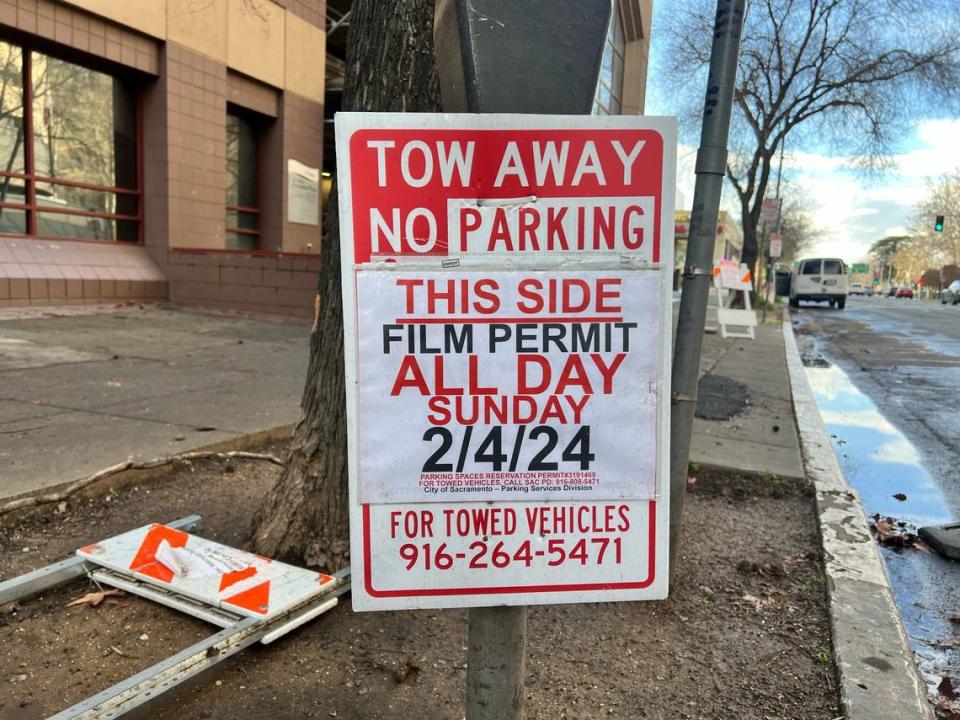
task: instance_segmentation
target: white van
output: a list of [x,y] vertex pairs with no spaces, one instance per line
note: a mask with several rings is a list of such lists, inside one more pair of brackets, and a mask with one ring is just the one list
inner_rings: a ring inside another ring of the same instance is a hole
[[843,261],[835,258],[813,258],[801,261],[792,274],[789,303],[791,307],[798,308],[800,301],[829,302],[831,307],[838,307],[842,310],[845,306],[849,288],[847,269]]

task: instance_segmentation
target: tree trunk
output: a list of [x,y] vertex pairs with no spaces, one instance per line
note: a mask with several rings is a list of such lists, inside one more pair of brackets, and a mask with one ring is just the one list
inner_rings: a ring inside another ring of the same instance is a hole
[[[285,468],[276,486],[268,493],[254,520],[253,541],[254,551],[273,558],[334,570],[349,562],[349,525],[341,280],[337,190],[335,185],[329,202],[318,287],[317,314],[310,339],[308,372],[301,405],[302,413],[297,424]],[[352,7],[343,110],[437,112],[440,106],[432,32],[434,0],[355,0]]]
[[743,216],[742,228],[743,232],[743,246],[741,256],[741,262],[745,264],[752,269],[757,258],[759,249],[758,244],[758,237],[757,226],[752,220],[749,215],[745,212]]

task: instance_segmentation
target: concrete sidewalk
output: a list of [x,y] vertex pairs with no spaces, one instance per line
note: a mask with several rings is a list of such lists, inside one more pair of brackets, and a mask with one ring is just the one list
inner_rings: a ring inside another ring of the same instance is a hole
[[[269,319],[254,319],[157,308],[48,308],[0,312],[0,498],[31,492],[78,479],[131,457],[143,459],[181,452],[288,425],[296,422],[308,358],[308,327]],[[730,420],[695,420],[691,460],[699,464],[802,478],[803,474],[780,324],[760,325],[757,340],[725,340],[715,333],[704,336],[703,373],[744,384],[749,403]]]
[[109,306],[89,315],[91,308],[51,309],[0,312],[0,499],[75,480],[131,457],[143,459],[194,449],[296,422],[308,358],[308,329],[306,325],[165,309]]
[[[695,419],[691,447],[691,462],[703,465],[796,478],[805,477],[792,401],[782,326],[778,323],[758,325],[756,340],[742,339],[724,339],[718,334],[705,334],[701,369],[704,376],[731,380],[745,388],[747,403],[739,414],[724,420]],[[706,391],[701,378],[701,396]],[[727,381],[726,386],[736,387]]]

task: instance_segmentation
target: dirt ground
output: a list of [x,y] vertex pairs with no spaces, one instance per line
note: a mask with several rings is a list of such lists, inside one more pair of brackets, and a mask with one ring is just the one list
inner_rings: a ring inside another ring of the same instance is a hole
[[[840,716],[812,498],[805,486],[769,479],[700,472],[687,495],[680,567],[667,602],[542,606],[529,610],[526,718],[707,718],[828,720]],[[134,718],[166,719],[223,718],[459,719],[464,715],[466,616],[463,611],[352,613],[347,595],[337,609],[270,646],[250,648],[127,716]],[[33,720],[75,703],[214,632],[215,628],[134,596],[111,598],[96,607],[64,605],[94,588],[81,579],[0,615],[0,720]],[[74,501],[62,512],[51,511],[0,529],[0,577],[7,578],[68,556],[78,547],[149,522],[198,513],[204,517],[202,535],[231,544],[242,544],[259,499],[280,470],[264,462],[236,462],[230,473],[221,460],[178,467],[162,479]]]

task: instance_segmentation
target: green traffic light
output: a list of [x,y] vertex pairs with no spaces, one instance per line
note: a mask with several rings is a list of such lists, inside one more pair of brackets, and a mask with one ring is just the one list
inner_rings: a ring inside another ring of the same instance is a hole
[[935,232],[943,232],[944,228],[944,216],[938,215],[935,220],[934,228]]

